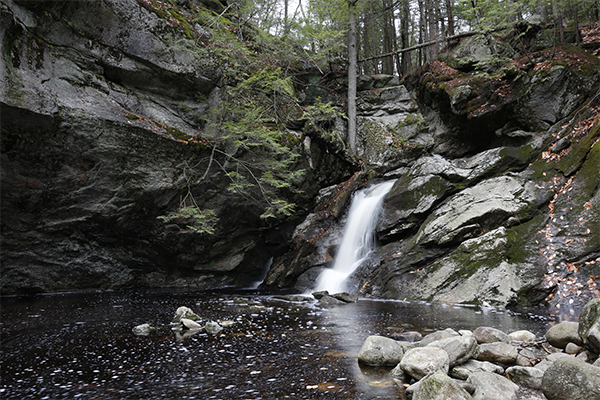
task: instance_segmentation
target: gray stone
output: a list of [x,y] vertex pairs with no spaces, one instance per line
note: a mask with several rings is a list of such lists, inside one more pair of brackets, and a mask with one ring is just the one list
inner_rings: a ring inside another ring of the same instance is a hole
[[551,151],[554,153],[559,153],[563,150],[567,148],[571,145],[571,139],[568,137],[564,137],[560,139],[551,147]]
[[578,354],[581,349],[581,347],[571,342],[567,344],[565,348],[565,353],[569,354],[574,355]]
[[212,321],[210,321],[206,323],[204,328],[206,332],[210,333],[211,334],[216,334],[222,331],[224,329],[223,328],[219,323]]
[[401,227],[411,227],[411,223],[418,215],[422,215],[430,211],[452,188],[452,184],[442,177],[432,174],[422,175],[412,170],[408,174],[399,179],[388,194],[384,203],[380,219],[378,223],[378,230],[384,239],[401,233]]
[[172,321],[174,323],[180,322],[182,318],[185,318],[194,321],[200,320],[200,317],[193,312],[190,308],[183,306],[181,307],[180,307],[176,310],[175,315]]
[[404,341],[412,343],[420,342],[423,338],[422,334],[418,332],[414,331],[409,331],[407,332],[394,332],[389,336],[391,337],[395,340],[400,341]]
[[457,332],[450,328],[448,328],[442,331],[437,331],[429,334],[424,337],[421,341],[419,345],[422,346],[426,346],[432,342],[440,340],[451,337],[460,336]]
[[547,331],[546,336],[547,341],[553,346],[564,350],[569,342],[572,342],[579,345],[583,345],[583,341],[579,335],[578,330],[579,324],[575,322],[568,321],[559,323],[553,326]]
[[147,323],[133,327],[132,331],[135,335],[142,336],[149,336],[152,332],[157,331],[155,327]]
[[589,363],[591,359],[595,358],[596,355],[586,350],[576,355],[576,358],[587,363]]
[[517,213],[529,205],[526,200],[521,198],[524,187],[523,182],[514,177],[504,176],[486,180],[471,188],[466,189],[450,198],[448,202],[436,209],[432,216],[419,231],[416,237],[417,242],[423,244],[433,243],[441,245],[457,241],[463,238],[462,228],[472,225],[477,221],[486,218],[491,214],[503,214],[507,217]]
[[535,365],[534,368],[540,369],[541,370],[545,372],[553,363],[553,361],[545,360],[543,360]]
[[550,354],[545,358],[549,361],[553,362],[559,359],[564,358],[573,358],[573,356],[565,353],[559,352],[557,352],[555,353]]
[[346,292],[339,292],[341,293],[337,293],[330,295],[333,297],[344,302],[345,303],[354,303],[358,301],[358,296],[356,295],[352,295]]
[[[327,291],[316,291],[311,293],[314,298],[318,300],[322,298],[323,296],[328,295],[329,295],[329,292]],[[314,285],[314,282],[313,283]]]
[[[580,76],[575,75],[567,68],[561,65],[556,65],[549,71],[543,74],[538,74],[531,80],[531,87],[528,93],[521,101],[521,107],[518,111],[518,113],[531,119],[535,119],[548,122],[552,124],[557,122],[575,110],[579,101],[581,101],[581,94],[587,91],[592,82]],[[580,90],[573,90],[576,85],[579,85]]]
[[445,338],[428,344],[427,346],[437,347],[443,349],[448,354],[449,360],[449,366],[453,367],[457,365],[462,364],[472,357],[477,346],[477,342],[474,337],[456,336]]
[[[467,237],[472,235],[477,237],[465,240],[453,251],[449,255],[438,260],[429,268],[418,269],[409,279],[402,280],[402,293],[413,298],[429,299],[438,302],[450,304],[471,303],[489,303],[493,306],[505,306],[510,302],[516,300],[516,293],[537,283],[540,278],[537,273],[525,274],[519,272],[523,269],[523,264],[511,263],[497,256],[506,252],[508,240],[508,234],[505,226],[494,229],[480,236],[475,236],[482,227],[466,225],[459,228]],[[430,221],[434,215],[430,215]]]
[[342,305],[347,304],[346,302],[329,295],[324,295],[319,299],[318,303],[320,306],[329,307],[329,306]]
[[480,361],[487,361],[504,364],[513,364],[517,361],[518,352],[515,346],[502,342],[495,342],[493,343],[485,343],[478,346],[475,354],[475,358]]
[[455,400],[472,400],[472,398],[468,392],[459,384],[442,372],[436,372],[419,381],[411,390],[412,394],[412,400],[446,400],[450,399]]
[[506,369],[506,373],[511,380],[517,384],[523,386],[533,389],[541,389],[542,385],[542,378],[545,372],[539,368],[531,367],[513,366]]
[[180,321],[181,324],[186,328],[192,330],[202,330],[203,328],[203,326],[199,324],[195,321],[190,319],[185,318],[181,318]]
[[581,311],[579,318],[579,323],[578,334],[583,340],[583,342],[588,349],[597,354],[600,353],[600,298],[596,298],[588,302]]
[[520,330],[518,331],[512,332],[508,335],[510,339],[514,341],[527,342],[534,342],[536,339],[536,335],[529,331],[525,330]]
[[448,48],[445,52],[440,53],[439,58],[451,67],[460,70],[469,71],[475,68],[479,70],[487,71],[495,68],[499,56],[503,57],[506,56],[510,57],[515,54],[513,49],[506,43],[487,35],[475,35],[459,42],[457,46]]
[[487,372],[499,374],[504,374],[504,369],[498,365],[492,363],[487,361],[478,361],[472,359],[463,364],[453,367],[451,371],[450,376],[459,379],[466,380],[469,376],[475,372]]
[[475,386],[475,391],[473,395],[473,400],[516,400],[519,389],[518,385],[517,385],[506,378],[500,375],[488,372],[475,372],[468,377],[467,381]]
[[367,365],[376,366],[396,366],[401,360],[403,358],[404,352],[402,345],[390,338],[375,335],[367,337],[358,354],[358,361]]
[[542,383],[542,391],[548,400],[596,400],[600,399],[600,368],[591,365],[572,357],[565,357],[555,361],[551,367],[547,369],[543,376]]
[[499,342],[510,343],[511,341],[510,337],[506,333],[495,328],[489,327],[479,327],[473,331],[473,334],[479,344],[488,343]]
[[531,359],[522,355],[519,353],[515,362],[516,365],[519,366],[526,367],[530,367],[534,365],[534,361]]
[[413,349],[408,350],[396,368],[392,371],[392,375],[400,376],[400,370],[408,374],[418,380],[431,373],[440,372],[447,374],[449,370],[449,362],[448,355],[444,350],[434,347],[418,347]]

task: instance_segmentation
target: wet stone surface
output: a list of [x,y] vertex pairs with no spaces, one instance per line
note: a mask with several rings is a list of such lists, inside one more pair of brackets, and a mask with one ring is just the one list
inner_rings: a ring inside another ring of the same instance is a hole
[[[493,326],[506,331],[527,329],[539,335],[547,329],[548,321],[540,316],[471,308],[399,302],[362,300],[356,303],[322,309],[314,302],[296,302],[257,292],[198,292],[176,289],[72,293],[2,298],[1,332],[2,345],[0,398],[9,399],[51,399],[55,398],[132,399],[164,398],[171,399],[283,399],[287,398],[318,399],[399,399],[404,395],[388,375],[391,368],[371,368],[359,365],[355,358],[365,338],[374,334],[388,336],[400,330],[416,330],[424,334],[440,328],[471,329],[481,325]],[[179,306],[188,306],[203,319],[224,322],[224,329],[215,335],[202,332],[178,341],[169,324]],[[134,335],[131,328],[148,322],[158,329],[147,336]]]

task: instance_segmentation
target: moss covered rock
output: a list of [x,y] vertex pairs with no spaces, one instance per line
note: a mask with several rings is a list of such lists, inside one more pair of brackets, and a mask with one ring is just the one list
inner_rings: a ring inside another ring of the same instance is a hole
[[585,346],[594,353],[600,353],[600,298],[596,298],[587,303],[581,312],[579,320],[578,334],[582,339]]

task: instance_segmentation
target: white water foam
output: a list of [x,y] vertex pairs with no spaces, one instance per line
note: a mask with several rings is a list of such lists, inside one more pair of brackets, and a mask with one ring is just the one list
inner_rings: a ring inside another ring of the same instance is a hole
[[320,291],[326,290],[331,293],[336,293],[344,291],[347,277],[364,261],[373,250],[375,245],[375,228],[384,198],[391,189],[395,181],[387,181],[355,193],[349,211],[346,225],[341,242],[334,260],[333,268],[325,270],[318,278],[315,290]]

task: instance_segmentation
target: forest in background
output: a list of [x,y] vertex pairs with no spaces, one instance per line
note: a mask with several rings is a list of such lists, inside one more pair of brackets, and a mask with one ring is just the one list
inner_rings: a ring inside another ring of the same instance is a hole
[[[396,74],[402,76],[437,58],[439,51],[452,40],[477,33],[496,36],[513,42],[513,47],[523,46],[521,39],[532,26],[543,27],[553,34],[548,46],[566,42],[578,44],[580,28],[600,20],[600,0],[547,0],[373,0],[266,0],[250,1],[138,0],[139,4],[184,32],[183,39],[173,39],[172,49],[187,52],[200,64],[213,63],[223,71],[219,107],[211,107],[209,114],[199,121],[202,138],[183,138],[213,148],[206,169],[218,165],[230,180],[228,191],[245,196],[262,207],[262,219],[275,221],[295,213],[295,204],[285,200],[281,192],[297,192],[303,170],[290,173],[297,157],[297,140],[287,129],[299,120],[324,131],[337,117],[347,121],[346,145],[351,154],[356,154],[356,105],[357,75]],[[345,104],[334,104],[327,99],[296,91],[299,75],[311,68],[322,75],[347,76],[347,92],[343,94]],[[210,234],[216,221],[211,210],[198,204],[189,190],[176,211],[164,217],[165,222],[183,219],[193,222],[188,226]],[[193,165],[185,176],[199,176],[201,181],[207,174]],[[244,160],[240,155],[249,155],[252,160]]]
[[[575,44],[580,42],[579,28],[583,25],[600,20],[600,2],[596,0],[371,0],[264,0],[254,1],[240,0],[239,11],[243,17],[262,30],[282,38],[288,38],[299,44],[321,62],[324,56],[328,62],[345,64],[348,59],[346,44],[349,14],[353,13],[356,17],[358,72],[366,74],[403,74],[435,58],[447,38],[466,32],[499,32],[513,27],[523,21],[534,21],[539,24],[549,24],[555,28],[555,44],[567,41],[566,32],[575,32]],[[400,53],[401,50],[414,47],[415,51]],[[418,46],[433,42],[430,46]]]

